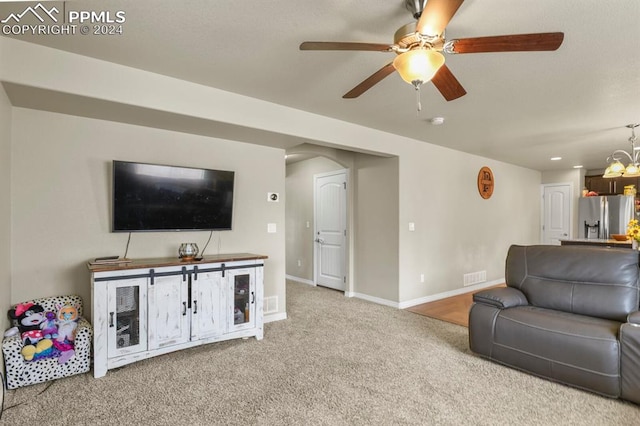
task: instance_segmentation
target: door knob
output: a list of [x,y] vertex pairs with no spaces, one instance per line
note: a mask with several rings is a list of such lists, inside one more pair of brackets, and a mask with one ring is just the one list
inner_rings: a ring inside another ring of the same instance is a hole
[[321,244],[325,243],[323,242],[325,241],[321,238],[317,238],[315,241]]

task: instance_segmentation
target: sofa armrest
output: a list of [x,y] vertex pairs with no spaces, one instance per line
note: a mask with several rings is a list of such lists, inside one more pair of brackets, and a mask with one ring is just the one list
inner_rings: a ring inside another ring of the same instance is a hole
[[525,295],[518,289],[510,287],[502,287],[481,291],[473,294],[473,302],[480,303],[496,307],[501,309],[519,306],[525,306],[529,304]]
[[640,325],[640,311],[636,311],[631,313],[627,316],[627,322],[632,324],[636,324]]
[[640,404],[640,313],[637,311],[630,314],[627,322],[621,325],[619,334],[620,338],[620,366],[621,388],[621,398]]

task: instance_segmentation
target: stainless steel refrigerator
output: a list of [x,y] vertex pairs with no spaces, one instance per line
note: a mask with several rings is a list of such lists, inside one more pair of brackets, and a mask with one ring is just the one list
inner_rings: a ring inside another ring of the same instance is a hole
[[635,200],[634,196],[613,195],[611,196],[582,197],[579,200],[579,219],[578,226],[579,238],[596,239],[609,239],[611,234],[625,234],[628,223],[634,217],[635,209]]

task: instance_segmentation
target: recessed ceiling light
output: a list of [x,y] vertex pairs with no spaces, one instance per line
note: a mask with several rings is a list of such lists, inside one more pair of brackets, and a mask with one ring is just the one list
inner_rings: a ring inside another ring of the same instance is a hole
[[551,157],[550,160],[553,161],[557,161],[562,159],[562,157]]
[[430,124],[435,125],[442,125],[444,122],[444,117],[434,117],[430,119],[429,120]]
[[577,165],[573,166],[574,169],[578,169],[583,168],[583,165]]

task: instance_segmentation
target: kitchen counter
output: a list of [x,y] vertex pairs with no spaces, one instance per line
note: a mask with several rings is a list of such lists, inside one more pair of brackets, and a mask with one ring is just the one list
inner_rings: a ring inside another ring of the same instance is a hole
[[561,245],[585,245],[602,246],[618,248],[632,248],[632,244],[631,240],[620,241],[613,239],[588,239],[584,238],[582,239],[572,239],[560,240]]

